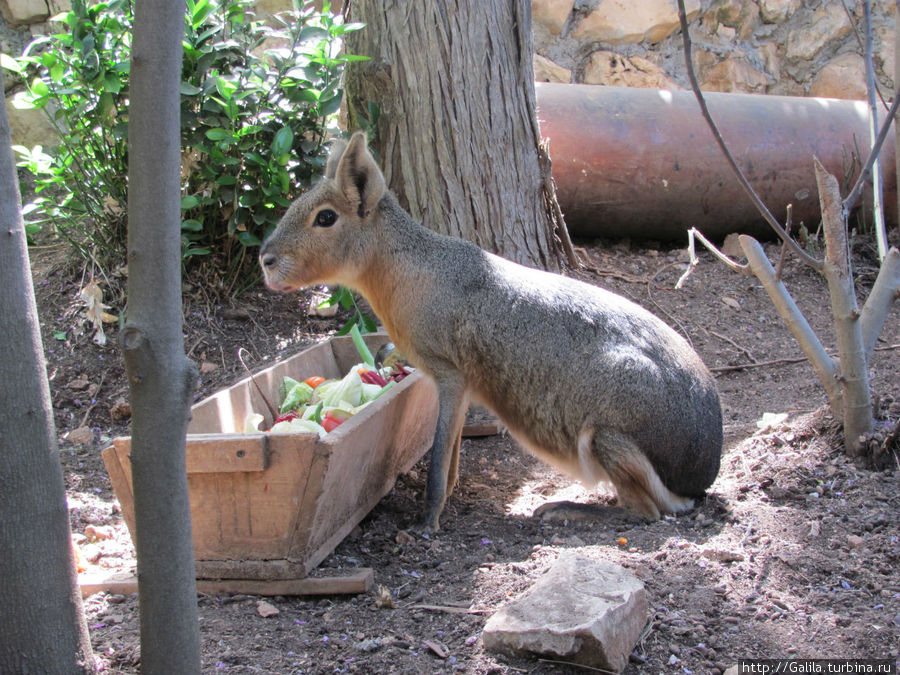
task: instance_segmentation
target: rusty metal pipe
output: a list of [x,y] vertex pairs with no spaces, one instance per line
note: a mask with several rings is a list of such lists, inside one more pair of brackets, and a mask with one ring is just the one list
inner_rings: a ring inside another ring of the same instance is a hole
[[[729,167],[703,117],[693,92],[585,85],[537,83],[536,92],[542,136],[548,140],[558,198],[571,233],[576,236],[603,236],[663,240],[684,240],[686,230],[695,225],[709,237],[720,240],[731,231],[768,237],[772,234]],[[734,157],[770,211],[783,223],[788,203],[793,205],[793,223],[817,229],[820,215],[812,159],[816,155],[847,191],[860,169],[851,158],[865,155],[868,145],[867,114],[864,102],[827,99],[741,94],[706,93],[707,105]],[[893,130],[881,155],[887,223],[898,223]],[[866,197],[867,209],[871,210],[871,189]]]

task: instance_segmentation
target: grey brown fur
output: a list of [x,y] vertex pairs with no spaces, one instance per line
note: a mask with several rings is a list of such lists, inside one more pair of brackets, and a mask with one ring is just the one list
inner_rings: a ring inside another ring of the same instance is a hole
[[470,397],[492,408],[519,442],[535,455],[589,485],[605,479],[614,483],[621,503],[650,518],[687,509],[712,483],[718,473],[722,443],[721,409],[713,377],[684,339],[655,316],[628,300],[594,286],[565,277],[516,265],[462,240],[439,235],[413,221],[386,189],[383,177],[367,148],[364,135],[358,134],[332,152],[325,178],[290,207],[272,236],[264,243],[260,258],[269,288],[285,292],[320,283],[341,284],[356,290],[367,299],[402,353],[437,382],[440,405],[426,492],[425,526],[436,531],[444,504],[456,481],[461,428]]

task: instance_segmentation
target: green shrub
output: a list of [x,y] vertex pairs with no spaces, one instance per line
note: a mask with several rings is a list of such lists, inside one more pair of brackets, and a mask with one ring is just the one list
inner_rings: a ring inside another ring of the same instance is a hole
[[[342,34],[360,28],[360,24],[343,24],[327,4],[318,13],[309,1],[274,18],[274,26],[254,19],[247,0],[187,0],[181,94],[183,253],[185,261],[208,260],[225,273],[229,287],[248,274],[256,275],[255,256],[246,253],[264,239],[297,192],[305,188],[324,167],[325,122],[336,113],[341,100],[340,75],[344,63],[361,57],[338,53]],[[19,59],[4,58],[3,66],[20,74],[28,85],[16,104],[45,110],[59,133],[60,145],[52,150],[16,148],[22,165],[34,174],[36,199],[25,208],[32,226],[49,223],[83,254],[107,269],[124,260],[126,230],[128,86],[133,8],[132,0],[112,0],[87,6],[80,0],[73,0],[71,11],[57,18],[66,26],[65,32],[36,39]]]

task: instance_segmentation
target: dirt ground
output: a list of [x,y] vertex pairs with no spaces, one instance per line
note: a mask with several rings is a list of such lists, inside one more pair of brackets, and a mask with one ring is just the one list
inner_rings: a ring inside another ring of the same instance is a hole
[[[610,508],[608,519],[548,523],[530,516],[537,506],[560,498],[612,503],[609,493],[584,491],[523,453],[503,434],[463,441],[459,487],[446,505],[440,533],[425,538],[411,529],[420,514],[426,469],[421,461],[319,567],[322,575],[360,567],[374,568],[377,586],[390,592],[392,608],[379,606],[376,592],[355,596],[265,598],[278,612],[264,619],[259,596],[200,596],[199,603],[204,673],[579,673],[587,670],[541,658],[510,658],[485,651],[479,635],[489,614],[529,589],[563,551],[571,549],[627,567],[647,585],[651,608],[645,631],[633,651],[626,673],[721,673],[740,658],[897,658],[900,653],[900,462],[891,450],[876,470],[844,457],[819,384],[756,279],[732,273],[706,255],[681,291],[673,288],[684,267],[684,251],[664,247],[580,241],[588,281],[610,288],[649,308],[686,335],[716,375],[723,402],[726,440],[721,472],[706,500],[688,515],[646,523]],[[114,436],[128,434],[128,419],[122,417],[127,390],[114,324],[107,327],[108,346],[95,345],[78,298],[84,272],[54,265],[53,248],[32,250],[39,308],[75,542],[90,571],[134,571],[133,549],[99,454]],[[304,295],[280,296],[258,288],[227,305],[216,301],[205,286],[186,283],[185,346],[201,370],[197,400],[243,377],[236,353],[243,347],[250,370],[258,370],[329,335],[341,319],[308,319]],[[84,600],[97,661],[107,673],[137,673],[140,665],[137,597],[99,593]],[[872,384],[880,405],[882,435],[895,428],[900,415],[900,309],[895,304],[872,364]],[[810,269],[788,261],[783,279],[829,350],[834,348],[824,282]],[[871,243],[860,240],[855,248],[861,287],[868,288],[875,275]],[[122,311],[121,278],[102,283],[111,313]],[[86,439],[69,432],[88,427]],[[777,260],[778,248],[769,246],[770,259]]]

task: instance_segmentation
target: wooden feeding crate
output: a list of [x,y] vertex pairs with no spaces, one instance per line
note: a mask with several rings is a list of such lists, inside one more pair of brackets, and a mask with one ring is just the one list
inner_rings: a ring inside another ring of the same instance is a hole
[[[194,405],[185,445],[198,589],[280,594],[357,592],[371,583],[371,569],[348,585],[305,578],[392,488],[398,475],[409,470],[431,445],[437,417],[437,395],[432,381],[417,370],[322,439],[312,433],[279,434],[241,433],[250,411],[264,415],[266,428],[273,422],[267,406],[250,377]],[[301,381],[313,374],[338,379],[361,360],[350,338],[340,337],[319,344],[253,376],[268,400],[277,406],[279,387],[285,375]],[[132,538],[135,526],[130,460],[130,438],[118,438],[102,455]],[[389,339],[382,333],[364,336],[373,352]],[[242,580],[223,586],[222,580]]]

